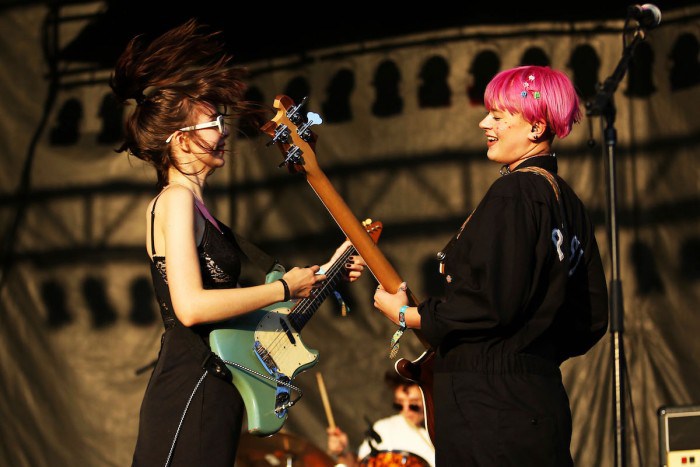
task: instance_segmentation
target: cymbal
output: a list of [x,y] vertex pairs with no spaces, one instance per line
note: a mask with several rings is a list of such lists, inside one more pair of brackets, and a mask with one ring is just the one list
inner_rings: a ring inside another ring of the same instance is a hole
[[273,466],[286,467],[332,467],[337,465],[330,456],[310,442],[299,436],[288,433],[277,433],[268,437],[260,437],[244,432],[240,438],[235,467],[269,467]]

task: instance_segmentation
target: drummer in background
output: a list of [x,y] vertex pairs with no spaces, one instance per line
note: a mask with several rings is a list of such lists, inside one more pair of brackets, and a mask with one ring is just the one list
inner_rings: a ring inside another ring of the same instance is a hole
[[348,437],[339,427],[328,428],[327,432],[328,436],[327,449],[329,454],[337,459],[338,464],[343,464],[349,467],[356,466],[371,453],[373,448],[377,451],[402,451],[422,457],[431,467],[435,466],[435,450],[428,433],[424,426],[424,409],[422,395],[419,386],[404,379],[394,371],[390,370],[385,375],[385,380],[392,390],[393,396],[393,406],[398,414],[376,421],[372,427],[374,439],[369,434],[359,448],[356,454],[348,450]]

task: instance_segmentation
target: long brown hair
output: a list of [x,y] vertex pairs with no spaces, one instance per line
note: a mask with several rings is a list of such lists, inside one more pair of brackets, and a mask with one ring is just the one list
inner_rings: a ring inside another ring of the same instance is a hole
[[110,86],[118,100],[124,104],[132,98],[137,106],[125,122],[125,143],[116,151],[129,153],[152,164],[156,169],[159,188],[168,184],[168,168],[173,166],[182,171],[170,157],[170,145],[164,142],[176,129],[193,124],[193,109],[204,102],[218,108],[225,107],[228,115],[239,115],[247,109],[247,104],[241,100],[247,88],[243,80],[246,74],[246,69],[231,65],[232,56],[225,51],[220,31],[206,31],[207,27],[199,24],[194,18],[165,33],[147,44],[142,35],[131,40],[119,58],[110,79]]

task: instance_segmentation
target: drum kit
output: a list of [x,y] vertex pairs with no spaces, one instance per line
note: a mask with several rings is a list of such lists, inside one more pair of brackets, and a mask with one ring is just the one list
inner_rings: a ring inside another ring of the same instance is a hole
[[[246,433],[241,436],[237,457],[234,467],[333,467],[337,465],[333,459],[317,446],[301,437],[293,434],[281,432],[269,437],[259,437]],[[375,451],[360,461],[360,467],[429,467],[429,463],[421,457],[412,453],[404,451]]]
[[360,462],[360,467],[430,467],[430,464],[423,458],[415,454],[405,451],[378,451],[374,453],[371,453]]
[[268,437],[260,437],[246,433],[241,435],[235,467],[332,467],[336,465],[335,461],[322,450],[300,436],[281,432]]

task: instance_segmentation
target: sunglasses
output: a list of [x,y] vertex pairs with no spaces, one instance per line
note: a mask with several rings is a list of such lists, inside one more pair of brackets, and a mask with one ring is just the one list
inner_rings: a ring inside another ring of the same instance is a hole
[[[423,412],[423,408],[417,404],[408,404],[408,409],[413,412],[417,413],[421,413]],[[403,410],[404,406],[404,404],[396,403],[398,402],[394,402],[393,401],[392,406],[394,410],[399,411]]]
[[[218,128],[220,134],[223,135],[225,130],[224,123],[224,115],[218,115],[214,121],[206,122],[191,126],[180,128],[178,131],[184,132],[216,127]],[[177,132],[173,132],[164,142],[169,143]]]

